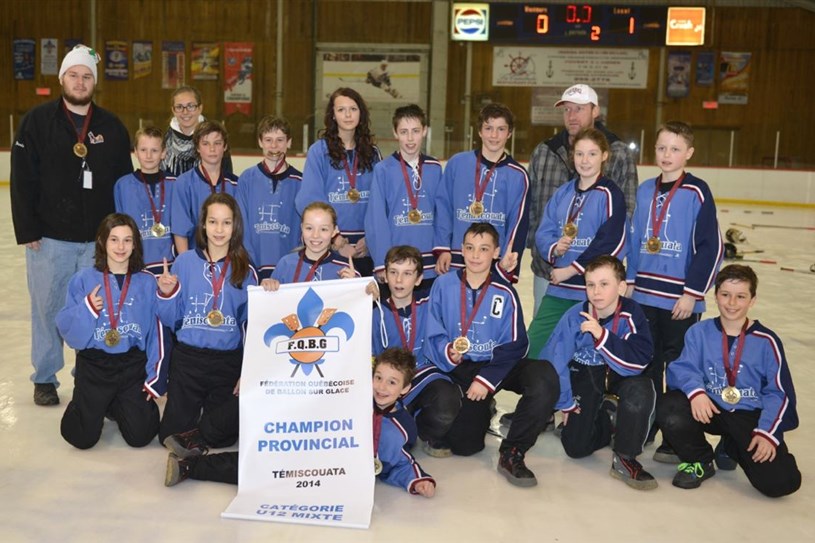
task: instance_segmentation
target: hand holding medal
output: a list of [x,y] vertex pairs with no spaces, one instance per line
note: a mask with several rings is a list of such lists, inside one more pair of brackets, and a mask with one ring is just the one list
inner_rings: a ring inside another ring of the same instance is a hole
[[176,275],[170,273],[166,256],[163,260],[163,273],[158,278],[158,285],[162,294],[167,295],[171,294],[175,289],[178,283],[178,279]]

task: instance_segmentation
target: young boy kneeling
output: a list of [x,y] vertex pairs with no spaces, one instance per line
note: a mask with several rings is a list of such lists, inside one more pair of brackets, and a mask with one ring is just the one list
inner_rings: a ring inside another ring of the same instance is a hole
[[[734,469],[731,458],[741,466],[753,486],[768,497],[781,497],[797,491],[801,483],[801,474],[783,439],[783,432],[798,427],[795,392],[781,341],[772,331],[746,315],[756,300],[757,278],[751,267],[733,264],[721,269],[715,281],[716,302],[721,316],[697,323],[687,331],[683,352],[667,369],[667,384],[670,390],[658,403],[657,421],[682,461],[672,485],[687,489],[696,488],[715,474],[714,457],[720,469]],[[715,452],[705,438],[705,433],[721,435],[720,445]]]

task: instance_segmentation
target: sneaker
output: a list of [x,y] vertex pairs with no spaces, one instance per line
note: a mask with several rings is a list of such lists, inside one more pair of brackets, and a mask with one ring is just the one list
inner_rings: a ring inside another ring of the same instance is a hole
[[163,442],[163,445],[178,457],[183,458],[187,458],[193,456],[199,456],[207,452],[208,448],[198,429],[194,429],[186,432],[168,436]]
[[531,487],[537,485],[537,481],[533,472],[526,467],[524,460],[525,453],[515,447],[501,451],[497,469],[512,485],[523,487]]
[[630,487],[639,490],[649,490],[656,489],[658,484],[652,475],[643,469],[642,465],[634,458],[626,458],[614,452],[610,474],[614,478],[622,481]]
[[183,481],[189,478],[191,469],[198,459],[198,457],[181,458],[173,453],[170,453],[168,457],[165,478],[165,486],[169,487],[174,486]]
[[447,458],[452,456],[452,452],[450,448],[445,445],[429,441],[422,441],[421,446],[422,450],[428,455],[435,458]]
[[35,383],[34,388],[34,393],[33,395],[34,403],[39,406],[44,406],[59,405],[59,397],[56,390],[56,386],[51,383]]
[[671,446],[664,442],[656,449],[652,459],[657,462],[669,464],[678,464],[682,461],[677,455]]
[[712,460],[704,463],[697,462],[691,463],[681,463],[678,467],[678,471],[672,482],[673,486],[685,489],[692,489],[697,488],[701,485],[703,481],[715,475],[715,469]]
[[725,471],[732,471],[736,469],[737,465],[737,461],[730,456],[726,451],[725,442],[727,438],[723,436],[717,445],[714,450],[715,462],[717,469]]

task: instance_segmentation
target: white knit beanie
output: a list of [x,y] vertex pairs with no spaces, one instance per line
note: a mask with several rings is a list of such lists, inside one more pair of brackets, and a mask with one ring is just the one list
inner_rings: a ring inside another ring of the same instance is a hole
[[100,60],[99,56],[95,50],[85,45],[80,45],[75,46],[71,51],[66,54],[62,62],[59,74],[59,79],[61,80],[65,72],[70,68],[74,66],[81,65],[88,67],[91,71],[95,82],[97,81],[97,69],[96,65]]

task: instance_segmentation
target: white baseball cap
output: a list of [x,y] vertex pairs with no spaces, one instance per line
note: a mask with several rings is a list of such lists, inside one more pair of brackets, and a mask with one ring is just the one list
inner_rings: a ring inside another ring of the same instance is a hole
[[557,107],[561,105],[565,102],[570,102],[578,104],[591,104],[599,106],[599,102],[597,94],[590,86],[583,84],[577,84],[566,89],[559,101],[555,103],[554,107]]
[[98,79],[97,69],[96,65],[100,60],[98,53],[92,48],[81,44],[75,46],[71,51],[66,54],[62,62],[58,77],[61,79],[66,71],[73,66],[82,65],[87,67],[91,70],[95,83]]

